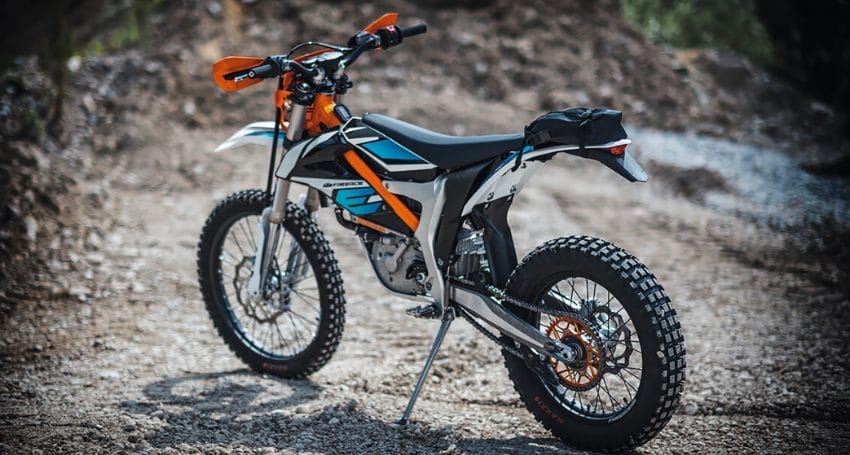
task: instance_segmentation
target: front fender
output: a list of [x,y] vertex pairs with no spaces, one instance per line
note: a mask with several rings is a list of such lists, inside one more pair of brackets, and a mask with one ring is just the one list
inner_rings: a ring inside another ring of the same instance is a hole
[[[249,144],[262,145],[271,148],[274,137],[274,121],[266,121],[264,122],[255,122],[247,125],[235,133],[228,139],[217,147],[213,152],[216,153],[228,150]],[[279,141],[283,140],[285,136],[285,129],[281,128],[278,134]]]

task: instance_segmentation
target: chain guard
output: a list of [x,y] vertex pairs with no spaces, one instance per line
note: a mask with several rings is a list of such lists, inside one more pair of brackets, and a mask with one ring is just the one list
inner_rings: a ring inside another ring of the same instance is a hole
[[[545,313],[554,317],[569,317],[583,321],[593,328],[594,337],[604,348],[601,353],[602,361],[602,370],[599,374],[600,377],[606,373],[617,373],[629,365],[630,356],[634,351],[629,341],[631,337],[631,332],[626,325],[623,317],[606,306],[601,306],[592,301],[583,302],[581,311],[564,310],[536,305],[532,304],[509,295],[506,291],[493,285],[482,286],[491,296],[511,305],[536,313]],[[521,359],[549,385],[564,385],[557,376],[539,357],[526,347],[517,345],[513,340],[504,336],[500,337],[487,330],[470,315],[464,311],[460,311],[461,315],[475,328],[507,352]],[[616,328],[606,336],[601,335],[598,320],[603,313],[608,321],[616,321]],[[474,288],[481,288],[471,280],[459,278],[451,278],[454,282]],[[625,350],[618,354],[616,347],[620,344],[625,345]],[[611,336],[615,336],[612,344]],[[620,343],[620,339],[627,340]]]

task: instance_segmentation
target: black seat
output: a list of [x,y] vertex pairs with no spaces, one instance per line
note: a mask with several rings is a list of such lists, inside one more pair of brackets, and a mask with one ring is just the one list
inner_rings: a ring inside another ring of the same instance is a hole
[[437,133],[415,125],[393,118],[377,114],[368,114],[362,117],[362,122],[371,127],[402,145],[441,169],[450,170],[493,158],[505,152],[521,148],[524,137],[523,133],[480,136],[451,136]]

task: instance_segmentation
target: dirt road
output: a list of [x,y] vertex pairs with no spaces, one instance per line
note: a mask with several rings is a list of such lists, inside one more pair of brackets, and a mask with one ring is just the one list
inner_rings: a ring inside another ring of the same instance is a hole
[[[2,340],[0,450],[9,453],[25,451],[80,452],[154,451],[164,452],[401,453],[570,453],[546,432],[521,405],[506,376],[498,350],[463,321],[454,325],[414,414],[414,424],[404,429],[391,424],[401,413],[437,325],[403,316],[407,303],[385,294],[371,275],[355,238],[325,213],[319,217],[341,264],[349,306],[343,343],[330,364],[306,381],[285,381],[248,372],[216,336],[197,291],[194,263],[197,237],[208,211],[227,193],[264,184],[266,151],[246,150],[224,155],[204,154],[231,132],[218,129],[187,129],[139,119],[139,128],[151,128],[150,141],[133,152],[103,159],[102,173],[86,185],[104,207],[104,219],[91,220],[86,237],[67,236],[58,247],[74,250],[71,263],[56,265],[56,292],[29,303],[9,320]],[[850,303],[847,297],[807,275],[771,269],[778,235],[758,222],[700,198],[680,196],[663,176],[646,185],[628,184],[603,167],[564,156],[545,168],[515,203],[511,219],[520,256],[548,238],[580,233],[602,236],[630,250],[647,263],[667,289],[679,313],[687,345],[688,379],[681,407],[667,428],[641,451],[648,453],[692,452],[843,452],[850,444],[850,402],[847,347]],[[504,130],[522,123],[498,106],[425,105],[443,112],[441,120],[428,119],[418,111],[393,112],[445,131],[469,109],[494,114],[474,121],[472,130]],[[747,193],[722,174],[727,190],[700,188],[726,199],[747,199]],[[659,154],[637,148],[638,159],[652,157],[656,171],[666,166]],[[362,102],[375,111],[387,106]]]

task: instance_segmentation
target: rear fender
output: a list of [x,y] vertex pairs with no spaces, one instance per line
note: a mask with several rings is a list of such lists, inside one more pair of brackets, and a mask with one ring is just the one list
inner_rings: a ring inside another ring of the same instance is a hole
[[577,150],[568,150],[567,153],[577,156],[598,161],[602,163],[626,179],[631,182],[647,182],[648,176],[644,169],[637,162],[627,150],[621,155],[615,156],[605,149],[586,149],[584,153]]
[[[227,140],[219,145],[213,152],[216,153],[236,148],[241,146],[250,144],[266,146],[271,149],[274,137],[274,121],[267,121],[265,122],[257,122],[247,125],[235,133]],[[278,134],[278,138],[281,142],[285,136],[285,128],[281,128]]]
[[623,139],[614,142],[598,145],[588,146],[582,151],[578,145],[568,145],[548,147],[523,153],[523,161],[531,160],[531,159],[548,155],[552,155],[557,152],[562,152],[579,157],[595,160],[600,162],[631,182],[647,182],[648,175],[627,150],[620,155],[613,155],[610,151],[611,148],[619,146],[627,146],[631,143],[631,139]]
[[[542,167],[543,163],[556,154],[562,152],[581,157],[596,160],[604,164],[629,181],[645,182],[648,178],[646,173],[627,151],[617,157],[609,152],[612,147],[627,145],[632,142],[628,139],[623,139],[611,143],[585,147],[583,152],[578,145],[560,145],[534,149],[529,146],[522,150],[515,151],[507,156],[487,177],[465,204],[462,213],[462,217],[470,214],[475,206],[488,203],[518,193],[525,185],[536,170]],[[522,153],[521,166],[515,167],[516,157]]]

